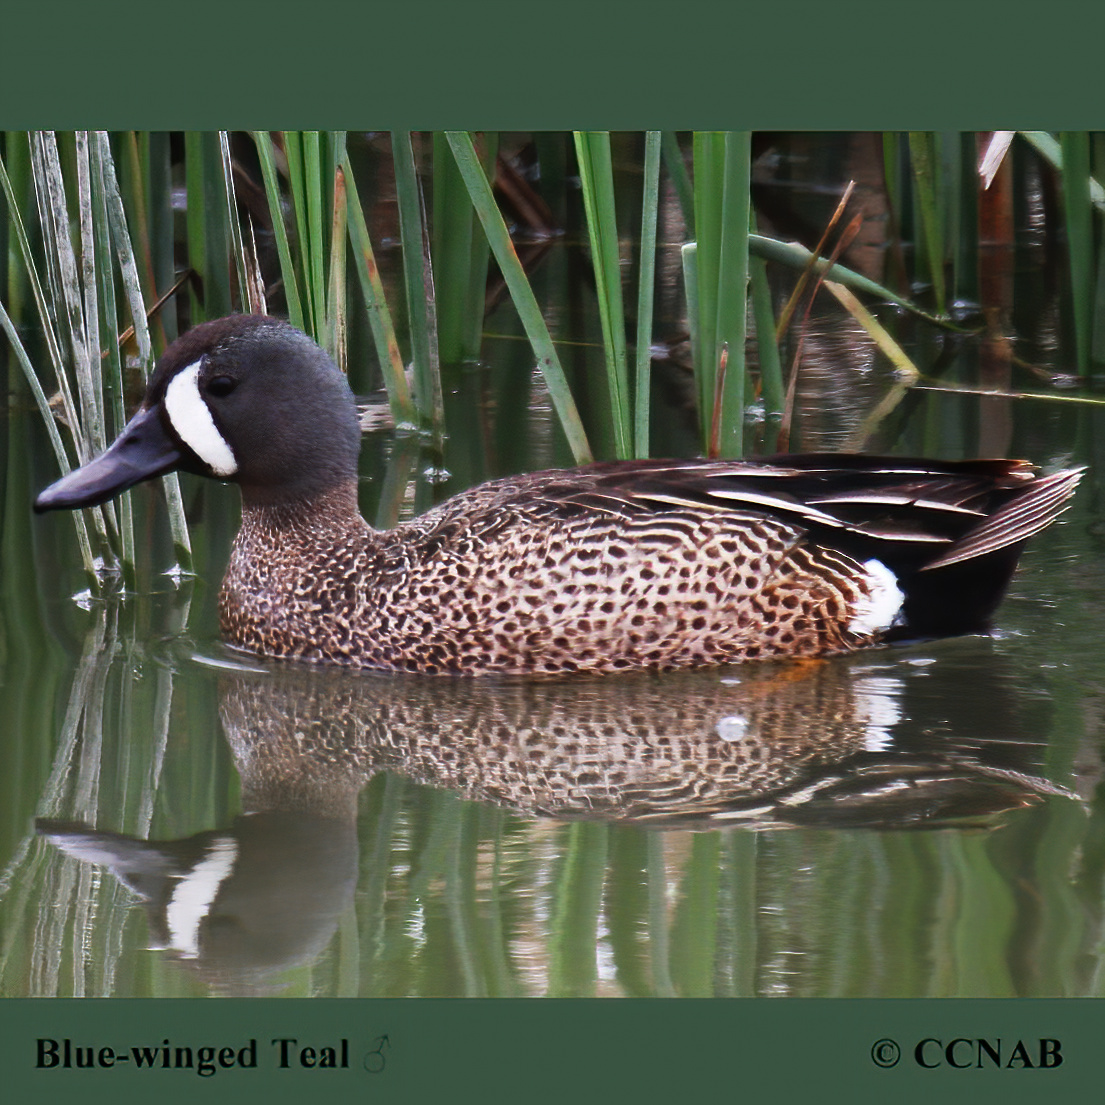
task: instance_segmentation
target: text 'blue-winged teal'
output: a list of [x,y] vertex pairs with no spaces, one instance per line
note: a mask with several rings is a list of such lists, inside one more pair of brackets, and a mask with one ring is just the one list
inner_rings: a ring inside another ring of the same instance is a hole
[[508,477],[472,488],[391,531],[375,531],[360,516],[357,500],[358,417],[344,375],[312,340],[285,322],[262,316],[235,316],[201,324],[170,345],[153,375],[140,409],[106,453],[41,492],[36,510],[96,506],[140,481],[178,469],[238,483],[243,517],[218,602],[227,643],[265,656],[420,673],[550,673],[689,668],[773,657],[820,657],[902,640],[983,631],[1005,591],[1025,541],[1056,520],[1076,488],[1080,469],[1040,477],[1022,460],[939,462],[841,455],[796,455],[733,461],[629,461]]

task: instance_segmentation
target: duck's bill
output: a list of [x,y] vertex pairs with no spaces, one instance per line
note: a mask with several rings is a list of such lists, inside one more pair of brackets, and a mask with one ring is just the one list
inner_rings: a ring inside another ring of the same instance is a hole
[[95,506],[103,503],[138,483],[167,473],[180,465],[185,455],[164,429],[157,407],[140,410],[127,425],[116,441],[99,457],[69,473],[41,492],[33,504],[37,512]]

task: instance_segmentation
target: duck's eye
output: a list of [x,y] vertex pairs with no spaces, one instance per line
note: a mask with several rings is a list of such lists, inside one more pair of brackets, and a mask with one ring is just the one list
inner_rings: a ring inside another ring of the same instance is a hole
[[225,375],[218,375],[213,377],[206,382],[205,389],[207,393],[215,397],[224,397],[230,394],[236,387],[238,382],[235,378]]

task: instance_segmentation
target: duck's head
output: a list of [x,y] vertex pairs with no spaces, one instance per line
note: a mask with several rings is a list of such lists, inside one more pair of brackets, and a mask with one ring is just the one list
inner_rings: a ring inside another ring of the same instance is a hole
[[178,469],[239,483],[247,504],[302,500],[355,477],[360,436],[353,396],[344,377],[324,351],[302,332],[284,322],[265,316],[233,316],[198,325],[169,346],[151,378],[140,408],[116,440],[101,456],[66,475],[39,494],[34,505],[37,511],[99,505],[139,482]]

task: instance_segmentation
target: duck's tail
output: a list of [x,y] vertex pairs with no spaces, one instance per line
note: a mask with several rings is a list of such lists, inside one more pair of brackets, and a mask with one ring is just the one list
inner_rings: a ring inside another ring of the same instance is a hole
[[[905,597],[897,624],[886,634],[887,639],[938,637],[985,631],[1007,589],[1025,542],[1054,522],[1067,507],[1085,469],[1080,468],[1060,472],[1027,482],[1022,491],[919,567],[903,572],[898,580]],[[888,558],[889,567],[894,570],[894,563]]]

